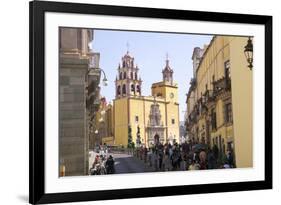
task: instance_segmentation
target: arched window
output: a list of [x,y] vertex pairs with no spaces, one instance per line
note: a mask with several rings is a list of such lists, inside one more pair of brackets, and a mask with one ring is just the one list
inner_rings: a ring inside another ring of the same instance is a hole
[[140,92],[140,85],[135,86],[138,88],[136,89],[139,94]]
[[130,73],[130,78],[133,79],[133,72]]
[[123,84],[122,89],[122,94],[126,94],[126,86],[127,85]]
[[117,88],[117,95],[120,95],[121,93],[121,88],[120,84]]
[[135,85],[133,84],[131,84],[131,92],[135,92]]
[[126,65],[124,60],[123,63],[123,67],[127,66]]
[[126,73],[125,71],[124,73],[124,79],[126,79],[127,78]]
[[137,80],[137,73],[135,73],[135,80]]
[[120,72],[119,75],[119,80],[122,80],[122,72]]

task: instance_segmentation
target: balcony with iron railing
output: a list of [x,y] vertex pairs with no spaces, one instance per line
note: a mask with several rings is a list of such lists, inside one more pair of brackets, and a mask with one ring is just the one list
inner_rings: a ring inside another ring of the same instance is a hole
[[216,96],[223,92],[228,91],[232,90],[231,89],[231,79],[228,77],[223,77],[217,80],[218,81],[213,82],[214,94],[214,96]]
[[190,124],[194,124],[197,123],[197,119],[199,112],[198,107],[197,109],[197,104],[189,115],[187,119],[188,119],[188,123]]
[[207,104],[214,101],[215,99],[215,98],[213,90],[206,90],[204,94],[203,93],[203,98],[204,104]]

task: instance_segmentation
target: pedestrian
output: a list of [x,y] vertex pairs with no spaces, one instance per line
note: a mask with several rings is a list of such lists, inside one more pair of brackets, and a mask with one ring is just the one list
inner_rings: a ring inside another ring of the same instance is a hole
[[227,159],[227,163],[231,169],[232,168],[234,167],[234,162],[233,158],[232,153],[229,149],[227,152],[227,154],[226,159],[227,157],[226,161]]
[[104,157],[108,158],[108,151],[107,144],[104,148]]
[[224,169],[228,169],[232,167],[228,164],[228,162],[227,157],[225,156],[223,160],[222,167]]
[[200,159],[199,163],[200,165],[200,169],[203,169],[201,170],[206,169],[207,169],[206,158],[206,152],[203,150],[201,150],[199,154],[199,159]]
[[170,143],[168,147],[169,151],[169,156],[171,159],[173,152],[173,150],[171,145]]
[[106,161],[105,168],[106,166],[106,173],[109,174],[114,174],[115,172],[114,164],[114,160],[111,154]]
[[143,160],[143,155],[144,151],[143,153],[144,149],[143,151],[143,146],[141,146],[140,151],[140,159]]
[[172,166],[174,171],[178,169],[177,168],[179,167],[179,156],[178,151],[174,150],[173,151],[172,158],[171,163],[172,161]]
[[161,172],[162,168],[163,156],[163,154],[162,150],[159,150],[158,159],[159,165],[159,169]]
[[147,154],[148,156],[148,162],[150,167],[152,167],[152,150],[150,147],[149,150]]
[[188,170],[199,170],[200,166],[198,163],[199,162],[197,162],[194,160],[191,162],[190,163]]
[[207,161],[208,169],[215,169],[216,167],[216,162],[213,151],[211,148],[208,152],[207,157]]
[[185,171],[187,166],[186,159],[186,155],[182,150],[180,157],[181,161],[180,159],[180,170]]
[[146,146],[144,149],[144,159],[145,165],[147,162],[147,156],[148,150]]
[[200,161],[199,154],[198,152],[194,152],[193,155],[193,161]]
[[181,162],[182,160],[180,151],[178,149],[177,154],[177,170],[182,170],[180,169],[181,167]]
[[153,166],[155,171],[158,171],[158,156],[156,151],[154,148],[153,152],[152,157]]
[[217,163],[219,155],[219,150],[217,145],[215,143],[212,149],[213,151],[213,152],[216,162]]
[[169,165],[170,159],[169,158],[169,154],[167,150],[167,149],[164,150],[163,159],[163,170],[165,171],[169,171]]

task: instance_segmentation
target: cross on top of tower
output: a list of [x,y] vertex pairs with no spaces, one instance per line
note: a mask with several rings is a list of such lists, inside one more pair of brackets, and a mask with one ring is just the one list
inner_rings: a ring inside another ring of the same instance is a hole
[[169,56],[167,51],[166,56],[166,67],[170,66],[169,65]]
[[169,56],[167,52],[166,54],[166,65],[163,71],[173,72],[172,71],[171,67],[170,69],[169,60]]
[[129,42],[126,43],[127,49],[127,55],[129,52],[129,45],[130,47]]

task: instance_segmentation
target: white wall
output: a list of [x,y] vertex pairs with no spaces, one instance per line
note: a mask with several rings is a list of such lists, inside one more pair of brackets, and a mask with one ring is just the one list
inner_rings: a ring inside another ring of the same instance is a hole
[[[1,28],[0,37],[1,41],[0,54],[1,58],[0,75],[0,91],[1,95],[0,106],[0,135],[1,139],[0,148],[0,189],[0,204],[26,204],[28,199],[28,55],[28,48],[29,44],[28,33],[28,1],[24,0],[18,0],[16,1],[3,1],[1,5]],[[234,0],[230,3],[220,0],[183,1],[177,0],[156,0],[152,1],[134,0],[81,0],[80,2],[107,4],[113,4],[133,6],[141,6],[193,10],[244,13],[274,15],[274,39],[273,37],[274,57],[274,106],[274,190],[244,192],[211,194],[152,198],[120,200],[101,202],[95,202],[95,204],[114,204],[119,205],[138,203],[145,204],[145,203],[170,204],[174,203],[185,204],[231,204],[236,205],[240,203],[271,203],[279,199],[278,194],[280,187],[280,149],[277,148],[280,143],[280,120],[277,115],[280,115],[280,107],[275,106],[281,104],[280,91],[278,93],[278,86],[281,86],[278,76],[281,76],[281,62],[277,62],[281,52],[280,45],[281,29],[280,31],[281,19],[280,6],[278,6],[278,1],[273,0],[261,1],[256,1]],[[94,204],[90,202],[81,204]],[[72,0],[74,3],[78,0]]]

